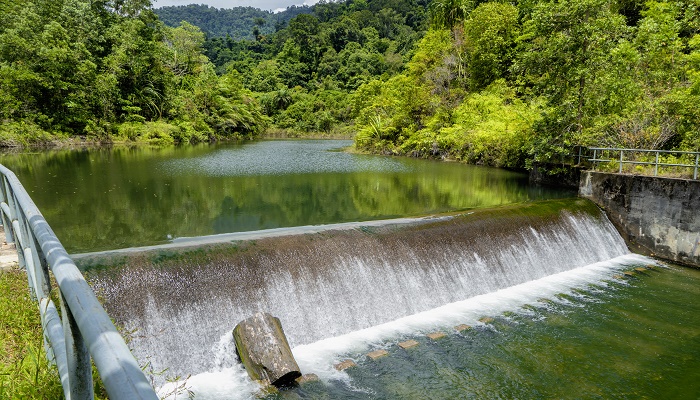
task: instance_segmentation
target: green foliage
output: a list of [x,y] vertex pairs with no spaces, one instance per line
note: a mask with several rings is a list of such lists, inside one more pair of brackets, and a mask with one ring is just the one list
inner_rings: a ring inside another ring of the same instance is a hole
[[[576,145],[594,145],[696,150],[699,146],[700,102],[700,23],[697,0],[662,1],[530,0],[518,2],[451,0],[393,0],[353,0],[342,2],[321,2],[313,6],[291,8],[282,15],[245,8],[219,10],[205,6],[164,7],[157,12],[176,19],[177,26],[167,27],[160,23],[146,1],[72,0],[17,3],[6,9],[0,28],[0,144],[13,145],[49,141],[57,135],[84,135],[96,141],[132,140],[153,143],[192,142],[222,138],[253,138],[269,126],[292,133],[327,132],[357,128],[357,147],[367,150],[421,156],[448,157],[489,164],[525,167],[533,161],[550,162]],[[235,14],[246,31],[246,35],[214,30],[224,28]],[[473,112],[464,107],[479,109],[479,123],[467,117]],[[497,135],[495,130],[508,127],[508,134]]]
[[219,9],[205,5],[191,4],[180,6],[165,6],[153,10],[167,26],[176,27],[184,21],[201,28],[209,37],[218,38],[227,38],[253,40],[255,36],[252,31],[257,28],[260,35],[271,35],[277,27],[285,25],[291,18],[304,13],[311,13],[311,8],[307,6],[291,6],[281,12],[277,13],[252,7],[236,7]]
[[481,4],[470,13],[464,24],[464,41],[462,48],[465,55],[467,68],[466,72],[471,90],[479,90],[489,85],[493,81],[502,77],[507,77],[511,63],[515,54],[515,44],[520,32],[520,28],[518,20],[518,10],[513,4],[490,2]]
[[150,1],[101,1],[72,0],[63,2],[45,1],[18,5],[10,10],[13,18],[0,31],[0,145],[20,145],[43,144],[66,136],[84,136],[92,140],[107,142],[124,139],[164,144],[183,141],[209,140],[221,137],[251,137],[260,132],[267,123],[257,104],[241,85],[231,85],[227,77],[217,77],[213,66],[202,53],[205,37],[200,29],[187,23],[172,29],[162,25],[150,8]]
[[13,121],[0,124],[0,147],[22,147],[34,144],[49,144],[55,139],[62,137],[63,135],[57,136],[45,131],[41,127],[29,120],[22,120],[17,122]]
[[507,167],[518,167],[524,165],[525,159],[531,147],[532,129],[535,122],[539,120],[542,107],[539,101],[524,102],[516,97],[514,90],[506,85],[504,80],[499,80],[480,92],[469,95],[453,112],[452,117],[454,124],[442,127],[437,131],[428,128],[418,132],[406,140],[402,146],[402,152],[424,155],[438,155],[471,163]]
[[[245,87],[253,92],[272,121],[272,125],[295,133],[330,132],[348,124],[356,114],[348,100],[350,94],[362,85],[376,79],[387,79],[402,70],[404,61],[416,40],[420,38],[425,22],[425,2],[418,0],[375,0],[371,1],[321,2],[310,8],[311,13],[295,15],[286,25],[277,25],[277,31],[251,40],[234,41],[230,38],[211,38],[205,42],[206,53],[216,66],[217,74],[233,68],[240,72]],[[280,102],[279,93],[293,93]]]
[[26,274],[18,270],[7,272],[0,273],[0,340],[0,398],[7,399],[58,399],[63,397],[63,392],[56,368],[49,365],[43,347],[43,335],[37,305],[30,299]]
[[400,75],[384,81],[373,80],[360,87],[352,97],[358,131],[356,147],[367,150],[425,157],[441,157],[509,167],[528,167],[534,162],[553,162],[576,145],[697,150],[700,143],[697,127],[700,123],[700,90],[698,84],[700,65],[700,30],[694,1],[610,2],[599,0],[535,0],[516,3],[437,0],[431,3],[431,19],[433,27],[415,47],[410,61]]

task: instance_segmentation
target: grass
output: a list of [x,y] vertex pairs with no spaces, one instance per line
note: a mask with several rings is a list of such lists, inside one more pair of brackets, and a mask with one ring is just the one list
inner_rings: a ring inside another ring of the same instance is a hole
[[23,271],[14,270],[0,274],[0,399],[63,399],[63,392],[56,368],[48,364],[43,346],[43,337],[38,309],[36,304],[31,300],[28,289],[26,275]]

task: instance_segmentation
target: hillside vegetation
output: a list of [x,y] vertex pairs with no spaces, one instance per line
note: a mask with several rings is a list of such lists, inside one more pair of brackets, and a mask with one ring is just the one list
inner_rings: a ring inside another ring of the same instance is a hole
[[217,77],[213,66],[201,52],[205,38],[200,29],[186,23],[176,28],[169,28],[163,25],[152,11],[148,0],[40,0],[33,2],[10,0],[2,3],[0,15],[0,146],[35,144],[75,136],[82,136],[98,142],[133,141],[156,143],[191,142],[227,137],[253,137],[263,130],[267,121],[255,99],[241,84],[238,73],[234,69]]
[[312,13],[311,6],[291,6],[281,12],[276,13],[270,10],[263,10],[252,7],[243,7],[223,8],[219,9],[205,5],[190,4],[179,6],[167,6],[154,9],[160,20],[167,25],[173,27],[179,26],[181,22],[185,21],[200,28],[208,37],[229,37],[236,40],[247,39],[252,40],[258,35],[268,35],[285,26],[295,16],[304,13]]
[[697,0],[684,0],[671,2],[653,1],[552,0],[478,3],[447,0],[434,0],[431,5],[431,30],[417,45],[403,72],[388,79],[373,80],[361,86],[353,96],[358,109],[356,146],[367,150],[419,156],[436,156],[500,166],[521,167],[536,161],[549,161],[557,158],[557,153],[570,151],[573,145],[619,146],[636,148],[700,150],[700,15]]
[[423,35],[427,27],[428,0],[357,0],[342,2],[320,2],[311,8],[311,13],[296,16],[284,27],[269,35],[258,34],[255,39],[236,41],[230,38],[209,38],[205,44],[205,53],[216,66],[219,73],[234,69],[241,74],[245,87],[253,92],[275,127],[296,134],[343,132],[353,135],[352,125],[359,112],[351,95],[361,86],[375,80],[385,81],[404,70],[405,62],[410,59],[415,44]]
[[622,0],[522,0],[510,2],[451,0],[353,0],[319,3],[288,20],[273,24],[250,9],[237,9],[254,19],[249,38],[237,40],[232,36],[203,32],[226,27],[232,11],[199,6],[175,7],[185,20],[188,10],[208,26],[202,29],[189,23],[167,28],[157,17],[146,0],[42,0],[31,4],[14,0],[0,15],[0,144],[15,143],[59,136],[82,135],[101,140],[192,141],[231,137],[254,137],[268,127],[294,135],[337,134],[355,137],[356,148],[369,152],[455,159],[474,163],[519,168],[553,160],[576,145],[588,145],[700,150],[700,3],[696,0],[660,1]]
[[244,86],[253,92],[275,127],[302,134],[315,131],[356,131],[356,147],[366,151],[422,157],[448,158],[475,163],[519,168],[529,166],[534,161],[550,162],[576,145],[699,150],[700,86],[700,21],[697,0],[676,1],[526,0],[511,2],[384,0],[356,0],[341,2],[320,2],[310,14],[294,17],[287,26],[270,35],[259,34],[253,39],[209,38],[205,44],[206,54],[221,73],[232,68],[242,73]]

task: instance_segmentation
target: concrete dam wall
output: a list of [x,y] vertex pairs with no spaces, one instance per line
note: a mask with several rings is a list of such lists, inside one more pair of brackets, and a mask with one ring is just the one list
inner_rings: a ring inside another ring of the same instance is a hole
[[596,205],[585,199],[565,199],[478,210],[380,226],[360,226],[354,229],[337,229],[332,225],[314,233],[303,230],[279,236],[260,234],[258,238],[183,249],[162,248],[80,257],[79,262],[111,317],[127,331],[134,332],[130,343],[138,360],[148,360],[155,370],[169,369],[169,373],[184,376],[219,368],[218,348],[231,344],[231,331],[235,324],[261,310],[280,318],[291,347],[304,345],[373,327],[448,304],[626,255],[628,250],[619,234]]
[[604,209],[611,220],[633,251],[651,255],[700,268],[700,181],[692,180],[626,175],[586,171],[581,176],[579,195],[590,199]]

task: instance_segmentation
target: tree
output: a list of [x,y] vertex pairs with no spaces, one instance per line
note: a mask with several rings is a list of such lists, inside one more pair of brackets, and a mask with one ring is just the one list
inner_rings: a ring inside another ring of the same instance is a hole
[[467,73],[471,90],[481,90],[497,79],[507,77],[515,52],[516,39],[519,35],[520,31],[518,20],[518,10],[513,4],[490,2],[481,4],[474,9],[464,23],[464,41],[463,48],[466,54],[468,69]]
[[529,19],[524,22],[523,33],[520,39],[515,68],[524,92],[543,94],[549,101],[549,111],[537,129],[547,134],[542,135],[538,155],[547,158],[551,151],[566,150],[566,146],[595,143],[596,138],[585,134],[585,127],[592,125],[595,118],[608,112],[601,108],[594,94],[606,91],[598,85],[608,85],[610,81],[596,78],[604,74],[611,65],[610,53],[630,34],[624,17],[612,11],[609,3],[603,0],[563,0],[540,2],[534,7]]

